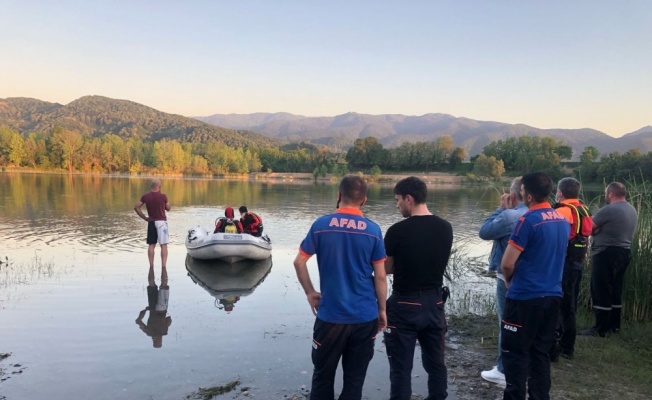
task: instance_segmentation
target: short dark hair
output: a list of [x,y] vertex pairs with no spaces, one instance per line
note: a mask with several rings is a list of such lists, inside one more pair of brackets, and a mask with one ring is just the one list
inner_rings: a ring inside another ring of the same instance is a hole
[[625,197],[627,193],[625,185],[619,182],[611,182],[607,187],[607,191],[611,192],[614,196],[621,197]]
[[567,177],[562,179],[558,182],[558,189],[565,198],[569,199],[578,198],[580,191],[580,182],[576,179],[571,177]]
[[360,177],[356,175],[346,175],[342,180],[339,186],[339,191],[343,200],[349,203],[360,203],[364,201],[367,194],[367,183]]
[[239,212],[241,213],[245,213],[249,211],[248,210],[246,206],[240,206],[239,208]]
[[416,204],[422,204],[426,202],[427,196],[427,187],[425,182],[421,179],[415,176],[411,176],[401,180],[395,185],[394,190],[394,195],[399,195],[404,198],[408,195],[412,196]]
[[549,176],[542,172],[536,172],[532,173],[526,174],[520,179],[525,192],[530,195],[539,203],[547,200],[552,191],[552,182]]

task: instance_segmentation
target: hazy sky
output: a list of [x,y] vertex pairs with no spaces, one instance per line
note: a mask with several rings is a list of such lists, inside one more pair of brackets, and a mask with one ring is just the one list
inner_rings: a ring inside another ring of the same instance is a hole
[[652,1],[488,1],[339,1],[283,0],[179,1],[56,1],[0,0],[0,97],[28,97],[65,104],[87,94],[135,101],[166,112],[194,116],[222,113],[287,112],[309,116],[331,116],[351,111],[370,114],[407,114],[444,113],[476,119],[526,124],[542,128],[594,128],[616,137],[652,124]]

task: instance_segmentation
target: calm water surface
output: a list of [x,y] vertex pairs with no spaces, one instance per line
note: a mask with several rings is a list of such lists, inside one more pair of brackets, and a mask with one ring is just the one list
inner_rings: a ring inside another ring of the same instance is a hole
[[[149,179],[0,173],[0,257],[10,263],[0,265],[0,353],[11,353],[10,357],[0,362],[4,375],[0,384],[0,398],[15,399],[183,399],[198,388],[240,380],[254,399],[281,399],[309,388],[312,368],[310,358],[313,317],[291,265],[299,245],[314,218],[334,210],[338,186],[321,183],[270,183],[216,180],[164,179],[162,191],[168,195],[173,210],[168,215],[171,238],[168,263],[169,299],[167,313],[149,320],[149,313],[142,319],[144,330],[135,321],[148,304],[147,285],[146,224],[133,212],[133,206],[149,186]],[[188,265],[184,241],[188,229],[198,225],[211,226],[227,205],[238,206],[244,204],[263,217],[274,246],[271,263],[247,268],[240,266],[220,266],[214,271],[201,265]],[[434,186],[430,188],[429,208],[452,223],[457,245],[468,255],[484,255],[491,245],[476,238],[478,227],[500,200],[496,189]],[[379,223],[383,231],[400,219],[393,200],[392,186],[371,186],[365,216]],[[363,392],[368,400],[389,398],[388,367],[383,344],[378,340]],[[418,359],[415,363],[413,392],[426,395],[425,375]],[[475,277],[464,284],[487,290],[493,282]],[[164,331],[167,316],[171,322],[157,349],[151,336]],[[313,282],[318,283],[315,258],[310,261]],[[156,283],[160,283],[160,254],[157,246]],[[222,397],[233,398],[234,393]]]

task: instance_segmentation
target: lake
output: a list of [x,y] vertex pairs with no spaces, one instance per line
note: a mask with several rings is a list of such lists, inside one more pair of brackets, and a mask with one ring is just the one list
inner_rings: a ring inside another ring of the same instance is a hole
[[[0,352],[12,355],[1,362],[0,398],[13,399],[183,399],[201,387],[220,385],[239,379],[241,386],[223,398],[232,398],[245,386],[251,399],[283,399],[310,389],[312,365],[310,358],[313,316],[295,274],[292,263],[302,240],[314,219],[335,209],[338,184],[304,182],[270,182],[163,178],[162,193],[166,193],[173,208],[168,217],[171,238],[168,263],[169,304],[166,313],[152,319],[149,313],[135,322],[148,304],[148,267],[145,223],[132,210],[141,195],[149,190],[150,179],[100,176],[0,173],[0,259],[9,261],[0,265]],[[255,265],[248,273],[243,266],[223,267],[219,275],[200,268],[188,274],[184,240],[189,228],[199,225],[212,226],[227,205],[245,205],[264,218],[265,231],[274,244],[271,265]],[[498,205],[500,192],[492,188],[453,186],[429,186],[429,209],[452,223],[459,253],[474,257],[487,255],[491,244],[476,237],[480,224]],[[392,185],[371,185],[364,215],[380,224],[383,231],[401,219],[393,199]],[[389,398],[388,365],[380,334],[364,388],[365,399]],[[458,287],[490,294],[494,281],[468,273]],[[412,388],[416,394],[426,395],[426,376],[417,357]],[[315,257],[309,263],[312,280],[318,286]],[[156,251],[156,284],[160,284],[160,251]],[[235,291],[222,290],[232,280]],[[224,283],[216,291],[215,282]]]

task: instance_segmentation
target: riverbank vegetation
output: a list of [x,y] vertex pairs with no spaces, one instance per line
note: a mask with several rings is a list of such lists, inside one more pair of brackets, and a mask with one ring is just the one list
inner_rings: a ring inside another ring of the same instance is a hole
[[386,148],[373,136],[356,139],[347,152],[309,143],[280,144],[269,141],[227,141],[211,135],[181,139],[158,137],[144,138],[135,134],[120,134],[108,133],[96,136],[56,125],[47,131],[20,132],[7,126],[0,126],[0,168],[61,172],[183,175],[208,176],[262,172],[312,173],[315,178],[328,175],[338,177],[350,172],[363,173],[373,179],[385,174],[444,172],[467,176],[470,181],[498,179],[504,174],[514,176],[536,170],[545,172],[555,179],[565,176],[575,176],[585,183],[629,179],[633,176],[652,181],[652,152],[643,155],[638,149],[632,149],[622,154],[615,152],[602,155],[593,145],[586,147],[577,161],[571,161],[573,154],[570,146],[551,137],[523,136],[494,141],[485,146],[482,153],[472,156],[469,163],[466,148],[455,143],[451,136],[445,135],[429,142],[405,142],[395,148]]

